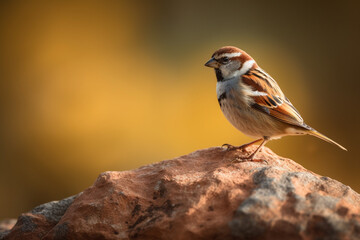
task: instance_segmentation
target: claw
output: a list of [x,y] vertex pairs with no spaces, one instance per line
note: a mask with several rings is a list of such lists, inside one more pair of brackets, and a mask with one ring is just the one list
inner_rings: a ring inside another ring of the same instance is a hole
[[222,148],[226,148],[226,150],[228,150],[236,148],[235,146],[234,146],[226,143],[222,145]]
[[261,149],[270,139],[269,137],[264,136],[264,137],[243,145],[239,146],[233,146],[229,144],[224,144],[221,146],[227,149],[225,150],[236,150],[240,149],[242,152],[246,151],[246,148],[254,144],[255,143],[262,141],[262,142],[260,145],[253,153],[246,157],[241,158],[243,157],[237,156],[234,160],[233,158],[232,162],[244,162],[248,161],[257,162],[266,162],[268,165],[268,163],[266,160],[254,159],[256,155]]
[[246,144],[240,145],[242,146],[232,146],[234,145],[226,144],[226,143],[221,146],[225,148],[228,150],[235,150],[240,149],[244,151],[246,151],[247,148],[255,143],[256,143],[263,140],[264,139],[258,139],[256,140]]
[[231,160],[232,163],[250,162],[266,162],[264,163],[269,164],[267,160],[263,159],[254,159],[250,157],[252,156],[245,157],[241,158],[243,157],[237,156],[236,158]]
[[246,148],[249,146],[246,144],[239,146],[235,146],[228,144],[224,144],[221,146],[227,150],[237,150],[246,151]]

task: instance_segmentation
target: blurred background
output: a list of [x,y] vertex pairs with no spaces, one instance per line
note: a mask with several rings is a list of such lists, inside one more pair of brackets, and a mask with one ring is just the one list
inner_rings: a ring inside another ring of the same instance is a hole
[[67,197],[83,190],[94,182],[99,173],[110,170],[121,171],[190,153],[195,150],[229,143],[237,146],[252,140],[230,125],[220,111],[216,96],[216,78],[212,69],[206,68],[204,64],[215,50],[224,45],[233,45],[243,49],[256,59],[260,66],[274,77],[308,124],[346,147],[348,152],[310,136],[290,137],[270,142],[267,146],[279,155],[290,158],[312,171],[338,180],[360,192],[360,168],[358,138],[360,133],[359,94],[360,19],[357,1],[238,1],[45,1],[5,1],[0,1],[0,81],[2,114],[0,128],[0,218],[14,217],[42,203]]

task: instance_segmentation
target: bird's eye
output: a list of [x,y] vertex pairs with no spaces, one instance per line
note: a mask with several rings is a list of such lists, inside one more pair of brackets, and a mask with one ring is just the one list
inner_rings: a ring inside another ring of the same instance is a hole
[[222,57],[220,60],[221,63],[224,64],[228,63],[230,60],[228,57]]

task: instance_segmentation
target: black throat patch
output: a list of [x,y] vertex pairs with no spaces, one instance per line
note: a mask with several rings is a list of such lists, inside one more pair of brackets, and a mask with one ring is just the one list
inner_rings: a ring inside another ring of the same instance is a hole
[[219,105],[222,106],[222,100],[227,98],[226,93],[227,92],[225,92],[221,94],[218,99]]
[[217,82],[221,82],[225,80],[224,79],[223,77],[220,69],[216,68],[215,70],[217,81]]

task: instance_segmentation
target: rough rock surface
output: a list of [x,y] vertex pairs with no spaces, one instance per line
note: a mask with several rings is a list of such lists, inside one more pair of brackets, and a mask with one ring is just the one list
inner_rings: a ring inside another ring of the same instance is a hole
[[20,216],[14,228],[0,237],[5,240],[16,239],[74,239],[78,240],[85,239],[291,239],[360,239],[360,195],[338,181],[312,173],[293,161],[277,156],[266,147],[257,157],[268,162],[232,162],[236,157],[247,153],[216,147],[198,151],[172,160],[164,161],[129,171],[102,173],[91,187],[76,196],[42,205]]
[[0,240],[2,236],[4,236],[12,229],[16,222],[16,219],[7,219],[0,221]]

